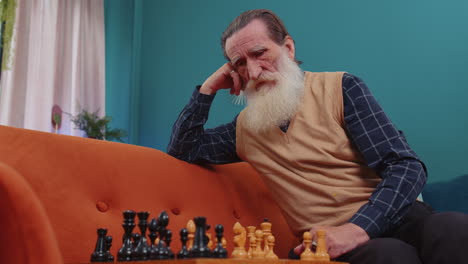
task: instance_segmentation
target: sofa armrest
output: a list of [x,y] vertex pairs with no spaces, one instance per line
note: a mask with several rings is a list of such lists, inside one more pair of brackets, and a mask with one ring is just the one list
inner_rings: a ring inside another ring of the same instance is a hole
[[0,263],[14,263],[18,264],[27,263],[63,263],[62,257],[52,228],[43,206],[35,193],[31,187],[20,174],[4,163],[0,163],[0,208],[2,208],[2,215],[0,218],[0,225],[2,228],[2,236],[4,239],[8,238],[7,242],[2,244],[0,248]]

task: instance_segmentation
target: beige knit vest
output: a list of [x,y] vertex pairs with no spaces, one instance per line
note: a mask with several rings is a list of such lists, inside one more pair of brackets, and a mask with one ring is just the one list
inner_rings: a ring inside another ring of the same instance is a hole
[[256,134],[250,131],[243,125],[245,111],[241,112],[237,120],[236,137],[237,154],[244,160],[250,163],[262,176],[282,211],[291,229],[295,235],[299,236],[314,225],[327,225],[336,226],[346,223],[367,200],[380,180],[377,174],[371,169],[366,166],[361,156],[352,145],[345,132],[342,86],[342,79],[343,73],[318,73],[306,72],[304,97],[299,110],[291,121],[286,134],[279,127],[261,134]]

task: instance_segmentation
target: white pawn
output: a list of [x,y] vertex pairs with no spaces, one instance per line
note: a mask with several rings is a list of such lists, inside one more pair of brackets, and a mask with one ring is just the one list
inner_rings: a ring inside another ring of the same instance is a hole
[[277,255],[274,252],[275,239],[273,235],[269,235],[267,238],[267,242],[269,247],[269,251],[266,253],[265,258],[265,259],[270,260],[277,260],[279,259]]
[[263,250],[262,249],[263,231],[261,230],[257,230],[255,231],[256,243],[256,248],[254,252],[252,254],[252,258],[255,259],[263,259],[265,256],[265,254]]
[[305,249],[300,256],[300,259],[309,261],[316,260],[314,253],[311,251],[312,237],[311,233],[309,232],[304,232],[303,237],[303,244],[304,242]]

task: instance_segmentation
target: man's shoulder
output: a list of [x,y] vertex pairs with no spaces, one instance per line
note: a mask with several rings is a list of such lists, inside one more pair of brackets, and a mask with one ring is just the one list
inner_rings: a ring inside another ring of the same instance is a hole
[[331,72],[318,72],[304,71],[306,81],[307,83],[307,80],[311,82],[318,81],[323,83],[324,82],[336,82],[343,83],[347,77],[344,77],[349,75],[348,73],[343,71]]
[[330,78],[337,77],[344,78],[344,76],[352,76],[347,72],[343,71],[329,72],[328,71],[320,72],[304,71],[304,74],[307,76],[311,76],[317,78]]
[[304,71],[306,78],[310,78],[322,80],[333,78],[331,79],[338,79],[342,81],[343,87],[349,86],[349,84],[359,83],[363,83],[362,79],[346,71],[326,72],[320,72]]

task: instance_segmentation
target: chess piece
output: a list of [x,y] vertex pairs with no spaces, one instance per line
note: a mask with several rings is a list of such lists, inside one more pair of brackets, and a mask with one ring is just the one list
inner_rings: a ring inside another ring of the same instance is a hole
[[91,262],[108,262],[108,257],[106,253],[106,246],[105,237],[107,233],[107,229],[102,228],[98,228],[97,231],[98,237],[96,243],[95,250],[91,255]]
[[154,217],[150,222],[148,227],[149,231],[148,237],[149,237],[151,243],[149,249],[149,259],[151,260],[155,260],[159,254],[159,250],[156,243],[155,242],[158,235],[157,233],[158,229],[158,224],[156,219]]
[[255,251],[256,247],[256,239],[255,235],[252,235],[249,240],[249,252],[251,252],[250,255],[248,253],[248,257],[250,260],[253,256],[253,252]]
[[134,257],[133,253],[140,240],[141,236],[139,233],[133,233],[132,236],[132,241],[133,239],[132,246],[132,261]]
[[223,236],[224,228],[222,225],[218,224],[219,225],[216,225],[215,229],[217,241],[217,245],[215,249],[213,251],[213,257],[216,258],[227,258],[228,253],[226,249],[224,248],[222,244],[222,240]]
[[314,253],[311,251],[312,237],[311,233],[309,232],[304,232],[303,237],[303,241],[305,248],[300,257],[301,260],[306,260],[310,261],[312,260],[316,260]]
[[266,254],[270,251],[267,239],[270,234],[271,236],[271,231],[272,225],[273,224],[269,223],[267,218],[265,218],[263,223],[260,224],[261,229],[263,232],[263,236],[264,250],[263,248],[264,254]]
[[149,258],[149,249],[146,237],[147,221],[149,214],[148,212],[138,212],[137,214],[139,221],[138,228],[139,226],[140,232],[138,242],[136,242],[136,246],[134,248],[133,254],[132,256],[132,260],[137,261],[141,260],[142,261],[148,260]]
[[204,217],[196,217],[195,216],[194,221],[196,228],[193,247],[192,248],[190,252],[190,256],[193,258],[207,258],[211,257],[211,253],[207,245],[208,242],[205,233],[206,235],[206,218]]
[[170,247],[170,246],[172,239],[172,232],[171,230],[167,230],[166,233],[165,241],[167,248],[166,246],[168,253],[168,259],[174,259],[175,257],[175,256]]
[[[227,249],[227,241],[224,236],[223,238],[222,236],[221,243],[223,248]],[[215,243],[217,243],[220,241],[217,241],[217,237]]]
[[327,250],[326,239],[326,231],[324,230],[317,230],[316,234],[317,240],[317,247],[315,255],[315,259],[321,261],[330,261],[330,258]]
[[130,210],[128,210],[123,212],[124,220],[122,226],[125,232],[124,231],[123,240],[123,244],[121,248],[119,249],[117,257],[118,261],[131,261],[132,259],[132,254],[133,248],[131,238],[132,240],[132,231],[135,226],[134,217],[135,219],[135,212]]
[[255,239],[253,240],[250,238],[253,237],[255,238],[254,231],[255,233],[256,227],[254,226],[247,226],[247,237],[249,240],[249,247],[247,254],[248,252],[248,258],[250,258],[252,257],[252,253],[256,246],[252,247],[252,241],[253,241],[255,245]]
[[223,237],[221,242],[223,247],[223,248],[227,249],[227,239],[226,241],[225,237]]
[[185,259],[189,258],[189,252],[187,248],[188,234],[188,232],[186,228],[182,228],[180,232],[180,239],[182,243],[182,247],[180,251],[179,251],[177,255],[177,259]]
[[111,252],[110,254],[110,249],[112,245],[112,236],[106,236],[105,240],[106,250],[106,254],[108,262],[114,262],[114,256],[112,256]]
[[265,256],[265,254],[261,246],[262,246],[263,236],[263,231],[261,230],[257,230],[255,231],[256,243],[256,247],[253,253],[252,254],[252,259],[263,259]]
[[246,253],[245,247],[246,235],[246,231],[244,227],[238,222],[236,222],[233,227],[234,239],[234,249],[232,253],[231,257],[237,259],[244,259],[248,258],[247,251]]
[[210,250],[212,250],[214,245],[211,236],[212,238],[211,233],[208,232],[204,235],[206,235],[207,241],[208,241],[207,246]]
[[186,228],[188,232],[188,242],[187,249],[190,250],[192,249],[194,241],[195,234],[196,228],[194,221],[191,219],[187,222]]
[[169,223],[169,217],[166,211],[162,211],[158,217],[158,220],[157,220],[159,228],[159,240],[158,247],[159,253],[156,259],[161,260],[169,259],[169,252],[166,245],[165,241],[167,234],[167,227]]
[[275,239],[273,235],[270,234],[267,238],[267,242],[269,247],[269,251],[266,253],[265,258],[265,259],[270,260],[278,260],[278,257],[274,252]]

